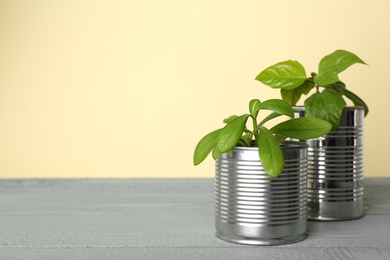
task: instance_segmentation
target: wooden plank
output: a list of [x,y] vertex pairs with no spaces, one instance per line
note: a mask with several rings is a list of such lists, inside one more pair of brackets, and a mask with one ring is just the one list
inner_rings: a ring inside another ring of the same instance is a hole
[[272,259],[370,259],[390,259],[390,197],[386,188],[390,183],[390,179],[366,179],[365,203],[367,214],[364,218],[352,221],[334,222],[309,222],[307,239],[299,243],[275,247],[249,247],[224,242],[214,237],[213,179],[207,179],[74,179],[34,180],[0,180],[0,259],[166,259],[258,259],[263,256]]
[[161,247],[159,248],[118,248],[55,248],[9,249],[1,250],[0,259],[5,260],[29,260],[33,259],[46,260],[66,260],[73,259],[92,260],[107,259],[146,260],[173,260],[177,259],[194,260],[206,259],[221,260],[237,259],[254,260],[264,259],[271,260],[280,260],[284,259],[295,260],[303,260],[307,259],[312,260],[351,260],[389,260],[390,250],[384,249],[348,248],[333,249],[329,248],[310,248],[304,249],[279,247],[275,248],[263,247],[244,247],[234,248],[230,247],[222,248],[202,248],[198,247],[182,248]]

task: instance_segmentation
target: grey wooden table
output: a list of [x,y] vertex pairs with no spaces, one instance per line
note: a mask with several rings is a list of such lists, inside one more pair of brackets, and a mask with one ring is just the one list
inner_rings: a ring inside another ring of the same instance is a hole
[[304,241],[291,245],[268,247],[242,246],[221,241],[214,236],[214,212],[213,179],[10,179],[2,179],[0,183],[0,259],[156,259],[197,259],[321,259],[390,259],[390,179],[365,179],[365,198],[366,216],[358,220],[339,222],[308,222],[308,236]]

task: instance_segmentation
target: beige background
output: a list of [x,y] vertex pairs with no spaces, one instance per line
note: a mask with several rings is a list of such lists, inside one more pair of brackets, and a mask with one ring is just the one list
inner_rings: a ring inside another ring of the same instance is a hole
[[248,101],[252,98],[265,99],[279,97],[278,91],[273,91],[253,79],[261,70],[274,63],[288,59],[298,59],[309,72],[316,71],[319,59],[337,49],[346,49],[357,54],[371,66],[355,65],[341,75],[341,79],[370,105],[371,111],[365,122],[365,176],[390,176],[387,166],[389,141],[388,131],[390,51],[390,0],[271,1],[157,0],[100,0],[0,0],[0,178],[29,177],[210,177],[214,175],[212,158],[196,168],[192,166],[192,152],[197,142],[203,135],[220,126],[223,118],[231,114],[246,112]]

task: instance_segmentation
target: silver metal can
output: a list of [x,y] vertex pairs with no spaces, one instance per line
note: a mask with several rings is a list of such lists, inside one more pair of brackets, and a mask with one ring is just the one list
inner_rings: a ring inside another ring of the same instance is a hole
[[[363,135],[364,111],[362,107],[346,107],[342,113],[339,129],[331,132],[319,138],[306,140],[309,145],[308,152],[308,184],[307,191],[308,219],[313,220],[331,221],[340,220],[349,220],[364,217],[363,201]],[[298,111],[294,117],[301,117],[305,116],[305,111],[304,107],[295,107]]]
[[300,142],[286,142],[281,145],[285,160],[285,166],[279,178],[270,178],[264,170],[259,160],[258,147],[237,147],[226,153],[216,160],[215,191],[216,235],[221,239],[229,242],[252,245],[276,245],[292,243],[303,240],[306,236],[307,219],[306,196],[307,144]]

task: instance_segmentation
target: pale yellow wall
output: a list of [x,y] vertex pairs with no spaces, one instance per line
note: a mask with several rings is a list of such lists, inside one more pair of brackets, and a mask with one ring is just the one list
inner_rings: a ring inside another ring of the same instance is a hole
[[358,55],[371,66],[356,65],[341,75],[347,85],[366,100],[372,110],[365,123],[365,176],[390,176],[388,168],[390,142],[388,136],[390,51],[390,0],[269,1],[157,0],[0,0],[0,178],[27,177],[210,177],[214,175],[212,158],[199,167],[192,167],[192,152],[198,140],[209,131],[221,126],[221,120],[230,114],[246,112],[248,101],[252,98],[266,99],[280,96],[278,92],[270,90],[254,79],[258,72],[276,62],[287,59],[298,59],[309,71],[314,71],[320,58],[336,49],[346,49]]

